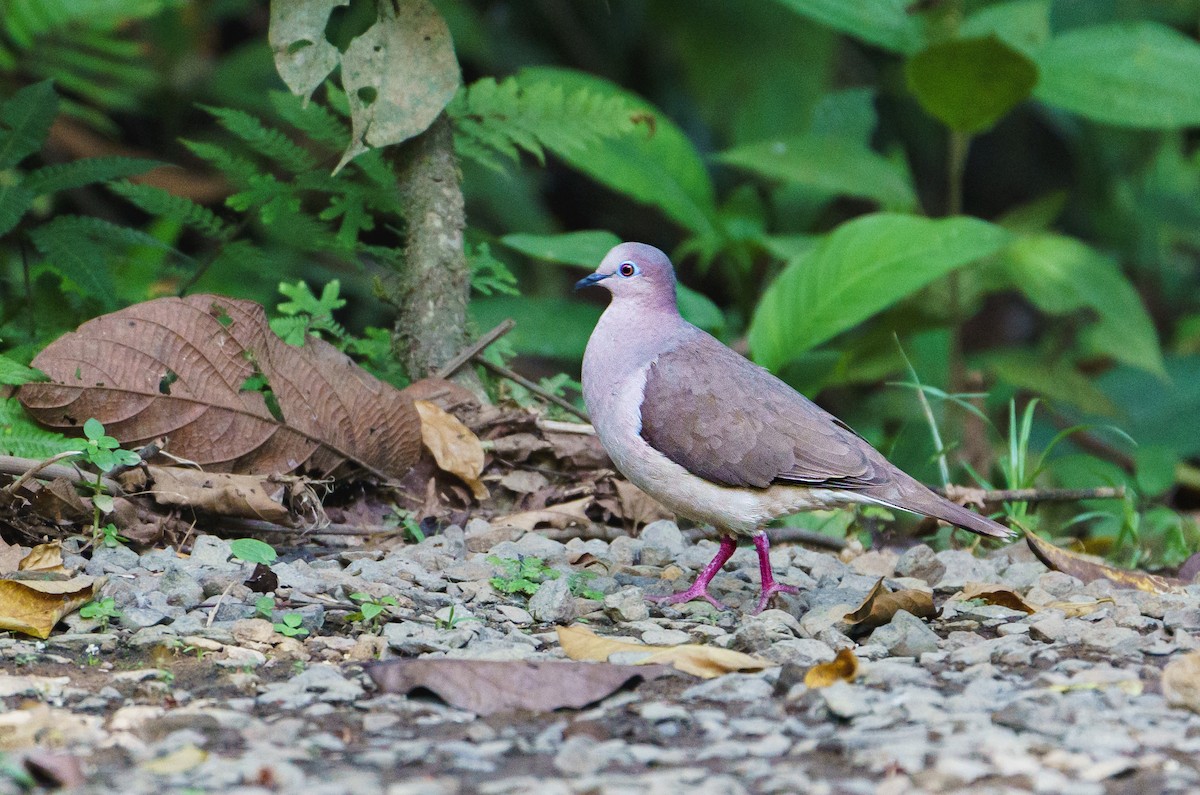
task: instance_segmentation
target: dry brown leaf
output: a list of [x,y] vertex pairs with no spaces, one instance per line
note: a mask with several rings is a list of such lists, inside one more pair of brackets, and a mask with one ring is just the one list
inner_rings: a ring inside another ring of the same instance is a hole
[[20,545],[10,544],[0,539],[0,575],[2,575],[17,571],[21,561],[27,556],[28,550]]
[[0,629],[12,630],[43,639],[47,638],[60,619],[93,599],[106,579],[80,575],[66,580],[26,580],[0,579]]
[[1163,694],[1167,702],[1173,706],[1184,707],[1200,714],[1200,652],[1192,651],[1170,661],[1163,669],[1161,681]]
[[1089,615],[1105,604],[1115,604],[1115,600],[1111,597],[1101,597],[1095,600],[1084,602],[1078,602],[1056,601],[1048,603],[1041,607],[1062,611],[1066,617],[1077,618]]
[[636,486],[620,478],[613,480],[620,509],[619,514],[622,518],[630,522],[636,527],[641,527],[660,519],[672,519],[675,515]]
[[414,405],[420,417],[422,441],[442,470],[456,476],[470,487],[475,498],[482,501],[489,497],[488,489],[479,479],[485,465],[485,456],[481,443],[474,433],[455,417],[431,401],[415,400]]
[[287,523],[293,516],[284,502],[287,492],[287,484],[259,475],[242,475],[226,473],[211,473],[180,467],[149,467],[150,493],[157,504],[169,507],[186,507],[219,516],[257,519],[280,524]]
[[666,666],[640,666],[557,661],[509,661],[434,659],[400,659],[368,664],[364,669],[383,692],[407,694],[418,688],[428,689],[450,705],[482,715],[515,710],[545,712],[561,708],[580,708],[603,699],[635,680],[650,680],[663,675],[669,670]]
[[1055,546],[1031,533],[1026,535],[1026,541],[1035,556],[1049,568],[1069,574],[1085,582],[1101,579],[1107,580],[1120,587],[1129,588],[1155,593],[1180,592],[1187,583],[1181,580],[1137,571],[1120,569],[1096,562]]
[[894,592],[887,591],[881,577],[859,606],[842,618],[843,622],[854,627],[859,631],[865,632],[889,623],[899,610],[904,610],[920,618],[929,618],[936,615],[931,592],[911,589]]
[[702,678],[713,678],[727,673],[760,671],[777,664],[760,658],[718,647],[689,644],[674,646],[656,646],[620,641],[597,635],[589,629],[579,626],[557,627],[559,642],[567,656],[576,660],[605,661],[614,653],[625,652],[645,653],[645,658],[638,660],[637,665],[663,664]]
[[978,599],[988,604],[997,605],[1031,614],[1037,611],[1038,607],[1030,604],[1012,589],[1002,585],[973,582],[966,584],[963,590],[951,597],[952,601],[966,601]]
[[[26,409],[43,425],[78,434],[85,420],[95,416],[125,447],[137,447],[165,435],[170,454],[196,462],[210,470],[279,475],[301,468],[323,475],[339,476],[361,467],[384,477],[400,477],[414,464],[420,452],[420,421],[409,397],[373,377],[330,344],[310,337],[302,348],[290,346],[270,331],[263,308],[253,302],[209,295],[151,300],[92,320],[44,348],[33,365],[51,377],[52,383],[25,384],[17,394]],[[247,381],[257,375],[263,376],[284,420],[274,417],[263,391],[246,387]]]
[[591,497],[585,497],[573,501],[561,503],[538,510],[520,512],[491,519],[493,527],[516,527],[531,531],[540,525],[561,529],[590,523],[590,519],[586,516],[585,509],[591,502]]
[[805,674],[804,683],[809,689],[815,689],[827,687],[838,681],[853,682],[857,676],[859,668],[858,659],[849,648],[843,648],[837,652],[834,660],[816,664]]
[[19,571],[49,573],[61,573],[66,575],[67,571],[63,565],[61,541],[54,541],[33,547],[30,551],[20,562],[17,567]]

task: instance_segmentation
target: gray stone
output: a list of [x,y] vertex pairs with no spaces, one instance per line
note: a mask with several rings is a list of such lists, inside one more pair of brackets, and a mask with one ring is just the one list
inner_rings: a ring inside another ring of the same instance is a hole
[[575,618],[575,598],[570,592],[569,583],[566,577],[560,576],[559,578],[542,582],[536,592],[529,600],[528,611],[536,621],[546,623],[566,623]]
[[1003,583],[1009,587],[1018,590],[1024,590],[1037,583],[1040,577],[1047,572],[1046,566],[1038,561],[1017,561],[1005,568],[1001,578]]
[[745,616],[735,634],[729,648],[750,653],[759,653],[784,640],[795,639],[802,631],[797,619],[790,614],[780,610],[772,609],[763,611],[760,615]]
[[938,560],[933,550],[927,545],[921,544],[907,549],[896,562],[895,570],[897,575],[903,577],[910,577],[922,580],[932,585],[940,580],[946,569],[945,564]]
[[686,547],[675,557],[673,562],[682,568],[697,571],[701,570],[716,556],[718,549],[717,543],[709,539],[703,539],[696,544]]
[[190,556],[189,562],[196,565],[222,569],[240,568],[242,564],[229,562],[232,554],[230,541],[207,535],[200,535],[194,540]]
[[164,594],[168,604],[190,609],[201,603],[205,597],[203,588],[199,581],[186,570],[175,562],[170,562],[167,566],[158,580],[157,587]]
[[936,554],[937,560],[945,566],[944,572],[934,586],[936,591],[945,593],[960,590],[969,582],[985,582],[993,578],[992,566],[965,550],[944,550]]
[[524,556],[536,557],[548,562],[566,562],[567,552],[564,544],[535,532],[528,532],[515,542],[503,542],[496,545],[491,549],[491,554],[497,557],[506,558],[516,558]]
[[1166,610],[1162,620],[1167,629],[1174,631],[1183,630],[1194,632],[1200,630],[1200,608],[1192,607],[1188,608],[1174,608]]
[[121,545],[111,547],[100,545],[94,551],[91,559],[85,568],[87,574],[94,576],[111,573],[124,573],[138,568],[139,558],[136,552],[129,548]]
[[604,611],[613,619],[617,621],[639,621],[646,620],[649,616],[649,611],[645,598],[643,590],[636,586],[628,586],[604,597]]
[[1038,579],[1037,586],[1058,599],[1062,599],[1084,592],[1084,583],[1077,578],[1059,571],[1049,571]]
[[634,565],[638,560],[642,546],[641,540],[627,536],[618,536],[609,543],[608,555],[616,565],[626,567]]
[[761,652],[762,656],[774,662],[785,664],[791,663],[803,668],[809,668],[816,664],[833,660],[836,654],[832,648],[819,640],[806,638],[791,638],[777,641]]
[[285,708],[298,709],[317,701],[328,703],[353,702],[362,697],[364,690],[362,684],[355,680],[344,677],[338,668],[328,665],[311,665],[299,674],[284,682],[269,684],[258,700],[260,704],[275,705]]
[[817,691],[829,712],[836,717],[848,720],[870,712],[870,706],[862,688],[855,686],[843,681],[838,681]]
[[690,687],[681,694],[683,700],[702,700],[718,702],[749,702],[769,699],[773,691],[773,684],[762,675],[732,673],[712,679]]
[[905,657],[919,657],[922,653],[938,651],[939,636],[919,618],[904,610],[898,610],[889,623],[877,628],[871,635],[871,642],[879,644],[887,648],[891,655]]
[[685,546],[685,539],[677,524],[670,520],[658,520],[645,526],[639,536],[645,546],[656,546],[664,548],[673,554],[681,553]]

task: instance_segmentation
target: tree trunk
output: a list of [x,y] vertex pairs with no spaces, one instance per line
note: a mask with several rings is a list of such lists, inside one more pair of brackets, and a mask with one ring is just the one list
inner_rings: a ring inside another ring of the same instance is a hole
[[[467,307],[470,291],[470,272],[464,249],[465,211],[450,121],[443,112],[426,131],[397,148],[398,188],[407,226],[404,264],[398,280],[398,290],[387,299],[400,310],[393,334],[395,351],[413,380],[427,376],[454,357],[467,344]],[[461,368],[453,379],[482,396],[483,387],[472,367]]]

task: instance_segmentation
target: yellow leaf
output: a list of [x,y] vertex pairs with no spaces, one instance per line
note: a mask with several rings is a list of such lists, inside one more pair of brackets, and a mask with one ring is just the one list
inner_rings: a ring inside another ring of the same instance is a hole
[[1026,535],[1027,544],[1035,555],[1048,567],[1076,577],[1086,583],[1098,579],[1105,579],[1123,588],[1133,588],[1153,593],[1180,593],[1187,584],[1179,579],[1155,575],[1140,571],[1120,569],[1094,561],[1055,546],[1031,533]]
[[168,775],[186,772],[198,766],[207,760],[209,753],[189,743],[163,756],[158,757],[143,764],[142,769],[158,775]]
[[827,687],[838,681],[853,682],[857,675],[859,667],[858,659],[850,649],[844,648],[839,650],[834,660],[814,665],[805,675],[804,683],[808,688],[815,689]]
[[477,436],[460,421],[431,401],[418,400],[413,402],[420,417],[422,441],[433,456],[439,468],[458,477],[470,487],[476,499],[483,500],[489,496],[487,488],[479,479],[485,464],[484,450]]
[[81,575],[65,580],[28,580],[0,579],[0,629],[12,630],[40,638],[47,638],[60,619],[93,599],[106,579]]
[[1173,706],[1184,707],[1200,714],[1200,652],[1193,651],[1172,660],[1163,669],[1161,680],[1163,694],[1167,702]]
[[1062,611],[1066,617],[1076,618],[1088,615],[1094,612],[1106,603],[1115,605],[1115,600],[1111,597],[1103,597],[1087,602],[1079,602],[1057,601],[1046,604],[1042,607]]
[[66,573],[63,563],[61,552],[61,542],[55,541],[35,546],[18,564],[18,571],[30,571],[62,573]]
[[687,644],[676,646],[656,646],[620,641],[600,636],[582,626],[557,627],[559,643],[570,659],[606,662],[612,654],[622,652],[638,652],[646,655],[632,664],[660,664],[669,665],[683,672],[707,679],[733,672],[761,671],[776,664],[756,657],[718,647]]

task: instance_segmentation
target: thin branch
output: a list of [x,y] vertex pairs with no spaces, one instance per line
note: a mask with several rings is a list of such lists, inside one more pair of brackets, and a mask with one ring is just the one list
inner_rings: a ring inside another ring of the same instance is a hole
[[480,337],[461,351],[457,355],[436,371],[434,377],[441,379],[448,378],[469,361],[480,354],[488,347],[515,327],[516,323],[511,319],[505,319],[502,323]]
[[[73,483],[82,483],[87,481],[89,485],[94,482],[94,476],[84,472],[77,467],[51,463],[49,461],[9,456],[0,456],[0,473],[23,478],[26,473],[33,469],[39,479],[46,480],[65,479]],[[101,483],[109,493],[115,496],[123,496],[124,492],[119,483],[111,478],[103,477]]]
[[1042,489],[1038,488],[987,490],[954,485],[944,488],[937,488],[933,491],[954,501],[975,504],[1006,502],[1066,502],[1090,499],[1124,499],[1126,495],[1125,486],[1070,489]]
[[546,400],[573,414],[586,422],[590,422],[588,415],[563,398],[550,392],[534,382],[506,367],[494,363],[478,355],[473,357],[473,361],[496,374],[513,381]]

